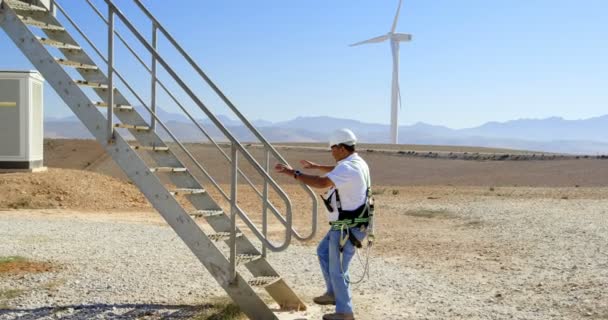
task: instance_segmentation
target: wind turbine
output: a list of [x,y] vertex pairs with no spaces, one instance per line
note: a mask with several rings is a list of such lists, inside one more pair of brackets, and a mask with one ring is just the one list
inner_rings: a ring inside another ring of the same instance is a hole
[[402,0],[399,0],[399,4],[397,10],[391,29],[387,34],[349,45],[351,46],[355,46],[372,43],[378,43],[383,42],[386,40],[390,40],[391,49],[393,61],[392,81],[391,104],[391,141],[394,145],[398,143],[398,112],[401,105],[401,99],[399,83],[399,46],[400,42],[412,41],[412,37],[410,34],[398,33],[395,32],[397,26]]

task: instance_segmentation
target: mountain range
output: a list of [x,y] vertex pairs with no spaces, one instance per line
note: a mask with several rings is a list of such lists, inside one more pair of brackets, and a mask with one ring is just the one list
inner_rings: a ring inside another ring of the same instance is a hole
[[[523,119],[504,122],[489,122],[475,128],[457,129],[423,123],[399,127],[399,143],[405,144],[476,146],[577,154],[604,154],[608,152],[608,115],[593,118],[578,120],[567,120],[557,117],[542,119]],[[325,142],[330,132],[337,128],[350,128],[357,134],[361,142],[372,143],[389,143],[389,125],[369,123],[347,119],[320,116],[318,117],[298,117],[289,121],[273,122],[262,120],[255,120],[251,122],[270,142]],[[61,118],[45,118],[45,137],[50,138],[88,138],[92,137],[75,116]],[[159,109],[157,113],[171,131],[184,142],[206,142],[206,138],[192,122],[183,115],[171,113]],[[221,122],[242,142],[257,141],[241,122],[224,115],[217,115]],[[216,140],[225,141],[220,131],[207,119],[197,119],[198,123]],[[169,140],[169,135],[160,130],[161,137]]]

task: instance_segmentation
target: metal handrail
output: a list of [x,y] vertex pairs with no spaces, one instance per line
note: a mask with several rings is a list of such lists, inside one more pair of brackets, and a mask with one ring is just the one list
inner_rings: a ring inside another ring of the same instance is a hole
[[[278,152],[261,134],[234,105],[205,73],[198,65],[177,42],[143,4],[140,0],[133,0],[146,16],[151,20],[153,24],[157,26],[159,31],[161,31],[170,42],[186,60],[191,66],[207,83],[214,91],[245,125],[264,145],[274,156],[278,160],[285,164],[288,163]],[[300,184],[311,197],[313,204],[313,227],[310,235],[306,237],[299,237],[294,229],[293,231],[298,239],[303,240],[311,239],[316,234],[318,200],[314,192],[308,187],[306,185]],[[104,0],[107,2],[112,0]]]
[[[195,125],[207,138],[211,142],[212,142],[229,163],[232,162],[230,158],[221,148],[211,136],[194,118],[164,84],[159,78],[154,79],[180,108]],[[143,60],[120,34],[118,31],[114,31],[116,35],[123,44],[146,70],[150,74],[154,74],[154,71],[149,68]],[[255,187],[254,183],[241,171],[243,170],[237,168],[238,172],[261,199],[266,199],[267,197]],[[264,200],[264,205],[268,205],[275,217],[286,227],[287,223],[276,207]],[[103,21],[107,24],[109,23],[101,13],[90,0],[86,0],[89,5],[99,17]],[[296,238],[300,240],[307,240],[314,236],[314,233],[306,237],[300,236],[298,232],[292,229]],[[214,184],[224,198],[228,201],[230,200],[229,196],[218,185]],[[145,103],[139,98],[140,103],[145,106]],[[148,110],[152,109],[154,112],[154,108],[145,108]],[[157,120],[154,116],[152,119]],[[314,214],[316,217],[316,212]]]
[[[281,251],[287,248],[290,242],[292,234],[292,207],[290,199],[272,178],[264,171],[253,157],[221,123],[208,109],[202,101],[198,98],[169,65],[146,40],[119,9],[114,6],[113,12],[132,33],[157,61],[163,66],[165,70],[173,79],[201,109],[226,137],[231,141],[236,148],[236,151],[242,154],[266,181],[268,181],[273,188],[284,201],[286,209],[286,222],[288,226],[285,233],[285,240],[282,245],[276,246],[268,241],[268,239],[259,236],[256,230],[252,229],[258,238],[273,251]],[[104,0],[109,6],[113,6],[112,0]],[[243,219],[247,216],[239,210],[239,214]],[[236,189],[236,186],[231,187]]]
[[[147,105],[143,100],[115,68],[114,72],[128,89],[142,105],[158,122],[169,135],[187,155],[194,163],[207,177],[223,196],[227,199],[232,201],[232,197],[228,197],[211,176],[177,138],[154,112]],[[239,215],[251,230],[259,239],[264,244],[263,249],[267,247],[274,251],[279,251],[283,250],[289,245],[290,241],[291,233],[286,232],[286,241],[280,246],[276,247],[261,233],[257,227],[239,207],[235,205],[232,209],[235,209],[235,213]],[[106,59],[88,37],[75,23],[69,16],[62,7],[57,4],[55,5],[81,35],[89,44],[105,63],[109,63]],[[273,209],[273,212],[279,212],[271,203],[265,203]],[[291,204],[287,203],[289,210],[291,210]],[[288,224],[290,222],[288,216]]]
[[[226,193],[213,178],[184,146],[178,140],[166,126],[147,105],[143,100],[121,75],[117,72],[116,74],[145,109],[153,115],[153,119],[158,120],[163,128],[169,135],[173,139],[210,181],[213,185],[228,202],[230,198]],[[224,156],[230,162],[232,162],[222,149],[200,125],[194,118],[166,87],[160,79],[157,79],[158,82],[165,91],[178,105],[189,118],[208,138]],[[96,52],[104,62],[108,62],[103,55],[92,42],[67,14],[61,7],[60,10],[68,20],[76,29]],[[149,73],[151,73],[151,71],[135,51],[133,50],[119,33],[115,31],[116,35]],[[271,203],[264,201],[265,205],[270,208],[275,217],[285,226],[288,227],[287,222],[283,217],[275,206]],[[247,182],[262,199],[262,194],[255,187],[253,183],[241,170],[237,168],[240,175],[244,177]],[[89,5],[107,25],[108,23],[103,16],[91,2],[87,0]],[[299,234],[293,234],[298,238]],[[261,234],[258,230],[257,235]]]
[[[312,196],[314,205],[313,228],[310,236],[302,238],[292,227],[292,206],[289,198],[268,173],[268,162],[265,171],[259,164],[239,142],[206,107],[160,55],[145,39],[118,8],[114,6],[112,0],[104,0],[109,8],[109,17],[117,16],[153,57],[153,61],[160,63],[174,80],[190,97],[228,139],[232,142],[235,156],[240,151],[246,160],[258,171],[264,181],[264,195],[260,193],[247,176],[237,167],[238,173],[244,177],[259,196],[263,198],[264,214],[263,223],[266,224],[266,208],[270,208],[273,213],[286,227],[285,242],[277,247],[266,238],[267,225],[263,225],[264,231],[260,232],[255,225],[241,209],[233,204],[233,211],[238,214],[264,245],[264,251],[267,246],[273,251],[279,251],[284,249],[289,245],[292,233],[295,237],[303,240],[313,237],[316,230],[317,204],[316,198],[310,189],[306,188]],[[114,72],[152,116],[152,121],[156,120],[168,132],[171,137],[222,194],[227,200],[228,197],[217,183],[184,146],[171,132],[156,114],[131,87],[125,79],[99,51],[86,35],[80,29],[61,7],[55,4],[56,6],[80,33],[96,52],[108,65],[108,71]],[[159,79],[155,79],[188,116],[229,161],[228,157],[211,137],[199,124]],[[283,217],[269,200],[267,191],[268,183],[283,200],[286,206],[286,218]],[[287,163],[250,124],[246,119],[241,119],[264,144],[267,155],[271,153],[278,159]],[[150,74],[152,72],[136,53],[118,33],[109,30],[110,38],[115,33]],[[89,0],[87,1],[104,22],[108,23]],[[158,24],[157,28],[166,36],[170,37],[164,28]],[[233,110],[234,106],[219,91],[220,95]],[[235,114],[242,118],[242,114],[236,110]],[[210,83],[214,90],[218,91],[217,87]],[[236,158],[233,156],[232,162],[236,162]],[[230,199],[234,204],[236,199]],[[158,23],[154,18],[154,24]],[[175,42],[171,37],[170,41]],[[203,74],[204,78],[209,79]]]

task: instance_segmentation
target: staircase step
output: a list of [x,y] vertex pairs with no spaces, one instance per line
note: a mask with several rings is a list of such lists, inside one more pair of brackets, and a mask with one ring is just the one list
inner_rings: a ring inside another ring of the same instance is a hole
[[190,214],[191,217],[196,218],[218,216],[220,216],[224,214],[223,210],[198,210],[191,213]]
[[169,147],[163,146],[133,146],[132,148],[136,150],[141,150],[158,152],[160,151],[167,152],[169,151]]
[[8,5],[14,10],[22,11],[39,12],[47,12],[47,9],[17,0],[4,0],[3,2]]
[[154,168],[151,168],[150,170],[151,172],[162,173],[168,173],[183,172],[187,172],[187,168],[168,167],[158,167]]
[[65,66],[72,67],[79,69],[94,70],[98,70],[98,67],[94,65],[90,65],[74,61],[64,59],[60,58],[56,58],[56,61],[60,64]]
[[106,84],[99,83],[87,81],[85,80],[74,80],[74,81],[77,85],[90,87],[100,89],[108,89],[108,85]]
[[126,124],[120,123],[118,123],[114,125],[116,128],[128,129],[132,129],[138,131],[148,131],[152,129],[148,126],[138,125]]
[[236,259],[237,265],[241,265],[249,262],[257,260],[262,258],[262,255],[256,254],[238,254],[236,257]]
[[175,189],[172,191],[170,193],[175,196],[178,195],[185,195],[198,194],[202,194],[206,192],[204,189],[183,188],[182,188],[177,188],[179,189]]
[[[127,105],[115,104],[114,106],[114,110],[119,111],[128,111],[126,112],[134,111],[134,108],[131,106]],[[107,107],[107,103],[103,102],[96,102],[95,105],[99,107]]]
[[82,50],[82,48],[76,45],[61,42],[41,37],[36,37],[42,44],[52,46],[60,49],[77,50]]
[[265,287],[274,283],[280,280],[282,278],[278,276],[260,276],[252,279],[248,281],[248,285],[255,287]]
[[32,26],[40,29],[52,31],[65,31],[65,28],[64,28],[60,26],[54,25],[28,17],[17,15],[22,22],[30,26]]
[[[209,239],[210,239],[213,241],[227,241],[230,239],[231,233],[229,232],[216,232],[218,233],[213,233],[208,235]],[[237,232],[236,235],[237,238],[240,237],[244,236],[243,235],[241,232]]]

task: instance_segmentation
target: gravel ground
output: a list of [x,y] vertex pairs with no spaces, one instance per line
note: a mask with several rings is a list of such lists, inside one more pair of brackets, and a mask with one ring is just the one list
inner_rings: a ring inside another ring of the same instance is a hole
[[[371,257],[372,277],[354,288],[357,319],[608,319],[608,203],[601,199],[523,198],[488,196],[483,193],[433,197],[425,195],[441,193],[435,190],[418,197],[379,195],[379,211],[383,213],[378,224],[383,233]],[[0,257],[17,255],[40,261],[51,261],[57,268],[50,272],[0,276],[0,292],[15,291],[15,297],[0,297],[0,319],[74,319],[103,318],[125,319],[156,318],[183,319],[192,317],[199,309],[226,298],[223,291],[171,230],[154,215],[147,213],[85,213],[63,210],[0,211]],[[292,245],[286,252],[271,254],[270,261],[306,301],[321,292],[322,282],[312,244]],[[312,308],[308,313],[308,319],[318,319],[331,308]],[[353,261],[354,276],[361,273],[360,263]]]

